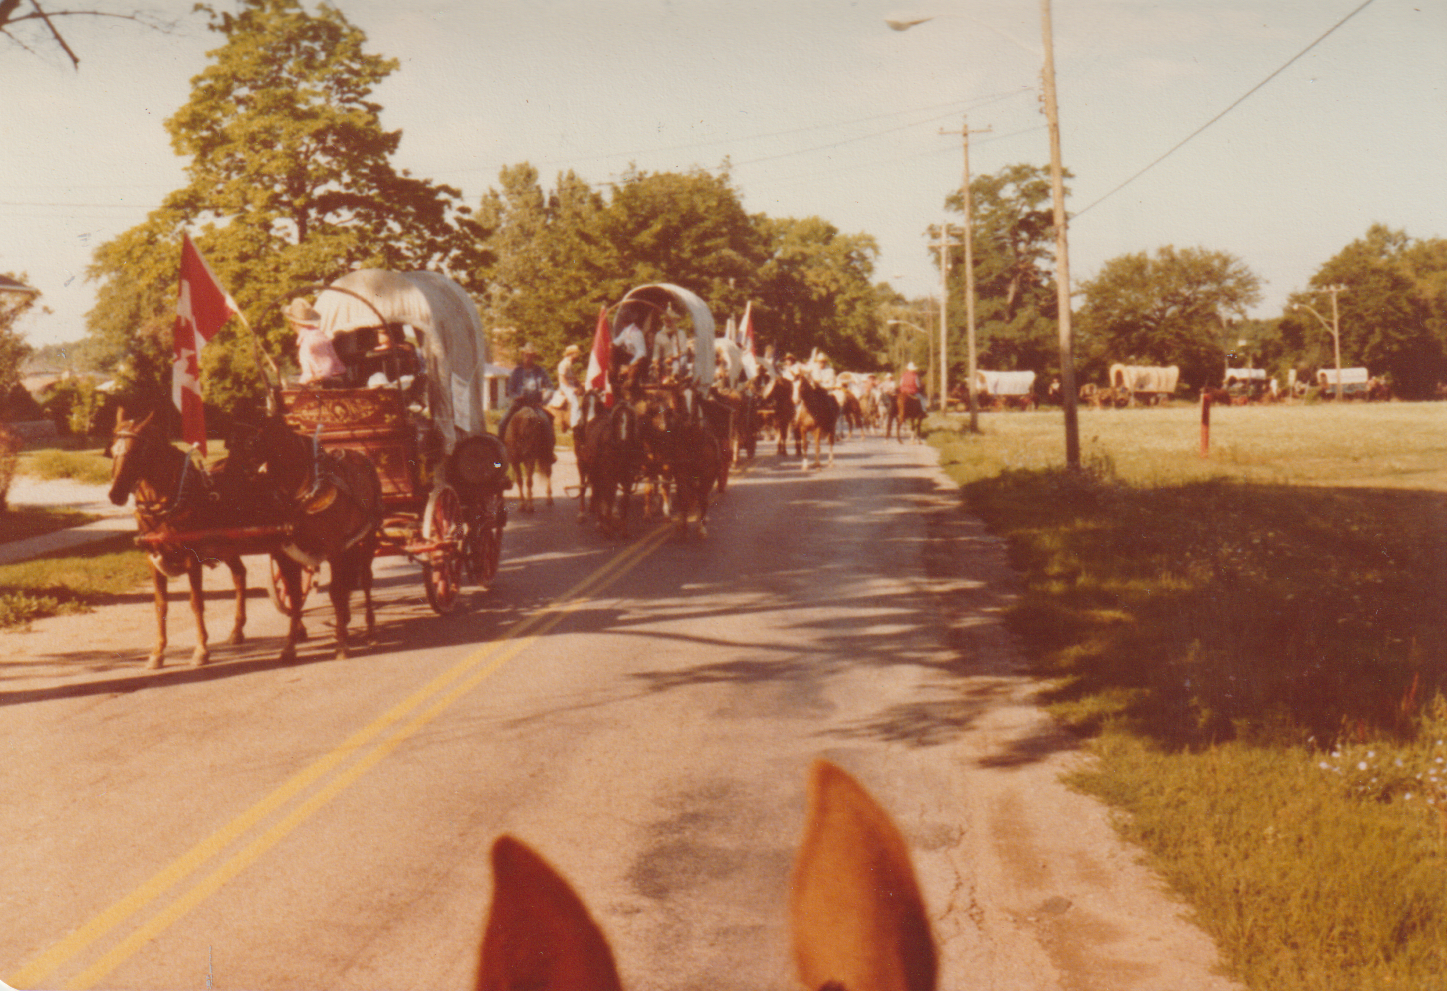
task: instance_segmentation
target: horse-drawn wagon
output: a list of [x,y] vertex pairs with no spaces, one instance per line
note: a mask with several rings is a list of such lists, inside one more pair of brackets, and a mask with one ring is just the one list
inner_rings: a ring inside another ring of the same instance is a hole
[[1175,393],[1179,380],[1179,366],[1130,366],[1118,363],[1111,366],[1109,373],[1115,406],[1124,406],[1138,404],[1157,405],[1171,398]]
[[1035,407],[1034,383],[1036,376],[1035,371],[990,371],[979,369],[976,373],[975,385],[978,409],[997,409],[1018,408],[1028,410]]
[[322,332],[329,338],[346,371],[320,387],[296,386],[279,390],[281,412],[290,428],[313,439],[320,452],[358,451],[374,464],[380,484],[383,510],[375,555],[404,556],[421,564],[428,603],[440,614],[453,610],[466,579],[485,586],[497,573],[506,514],[503,493],[507,485],[507,458],[501,442],[485,430],[483,393],[487,356],[485,335],[474,304],[461,287],[437,273],[356,270],[325,287],[315,299]]
[[[685,525],[690,514],[696,510],[700,531],[704,530],[709,493],[716,484],[721,491],[726,487],[739,426],[738,409],[712,392],[716,368],[715,322],[706,304],[694,292],[673,284],[655,283],[631,289],[612,309],[611,339],[640,335],[649,360],[611,370],[617,400],[609,410],[595,392],[584,399],[585,420],[579,433],[580,517],[592,511],[603,529],[619,533],[625,528],[629,498],[635,484],[643,484],[646,495],[659,494],[665,513],[671,508]],[[681,308],[693,327],[691,340],[674,342],[680,354],[674,368],[653,368],[652,356],[664,353],[658,342],[663,316],[675,307]],[[628,356],[617,347],[613,355],[620,363]]]

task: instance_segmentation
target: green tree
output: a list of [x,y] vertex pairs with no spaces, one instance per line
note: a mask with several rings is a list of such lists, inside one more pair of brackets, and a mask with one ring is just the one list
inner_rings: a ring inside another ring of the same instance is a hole
[[[398,64],[365,51],[366,35],[325,2],[312,14],[297,0],[242,0],[237,13],[210,11],[210,28],[226,40],[193,82],[191,99],[165,122],[177,154],[189,158],[187,186],[170,194],[145,222],[98,248],[88,275],[102,283],[88,324],[112,359],[124,359],[128,384],[147,392],[169,392],[170,340],[180,236],[189,230],[220,280],[234,295],[272,355],[292,355],[295,343],[276,305],[306,286],[329,281],[358,265],[396,269],[435,268],[471,273],[484,267],[476,249],[481,231],[459,204],[459,191],[400,173],[390,163],[402,132],[383,130],[371,92]],[[208,401],[226,408],[256,396],[260,383],[250,342],[233,324],[203,352],[203,385]]]
[[1332,336],[1310,312],[1293,308],[1297,303],[1314,308],[1328,324],[1332,321],[1327,285],[1346,286],[1337,296],[1343,366],[1366,366],[1373,375],[1387,375],[1396,393],[1405,398],[1425,398],[1434,394],[1436,385],[1447,377],[1447,240],[1414,240],[1404,232],[1374,223],[1364,237],[1346,246],[1315,273],[1310,282],[1313,289],[1290,296],[1280,330],[1287,349],[1296,355],[1296,365],[1307,369],[1335,367]]
[[[0,396],[9,395],[21,382],[23,365],[34,349],[27,343],[17,326],[22,317],[38,305],[38,293],[7,291],[0,291]],[[2,273],[8,278],[22,284],[27,281],[23,272],[18,277],[13,273]]]
[[550,371],[568,343],[586,344],[586,336],[592,332],[600,305],[611,303],[617,265],[609,242],[602,231],[604,198],[571,171],[559,175],[554,192],[546,193],[539,184],[537,170],[526,162],[500,170],[500,187],[485,194],[478,212],[479,224],[492,232],[485,246],[492,261],[486,272],[488,321],[503,354],[513,355],[523,342],[535,344]]
[[[1054,235],[1051,180],[1048,167],[1018,164],[971,179],[974,277],[976,298],[977,366],[1000,370],[1034,370],[1046,376],[1059,371],[1058,307],[1054,278]],[[963,246],[950,247],[949,294],[951,381],[958,381],[968,365]],[[963,198],[958,190],[946,198],[946,209],[963,214]],[[931,229],[932,240],[938,242],[938,228]]]
[[887,358],[889,336],[881,325],[879,307],[888,300],[871,282],[878,246],[874,238],[866,234],[845,235],[821,217],[774,219],[759,215],[753,219],[768,246],[769,258],[758,272],[753,316],[757,334],[764,344],[772,344],[778,354],[791,353],[804,359],[816,346],[828,354],[836,368],[864,370],[879,369]]
[[1119,256],[1106,262],[1096,277],[1082,284],[1078,343],[1083,364],[1100,374],[1112,363],[1179,365],[1183,383],[1196,388],[1220,383],[1224,367],[1229,320],[1244,318],[1247,308],[1260,300],[1260,279],[1241,260],[1225,252],[1165,246],[1152,257],[1145,252]]

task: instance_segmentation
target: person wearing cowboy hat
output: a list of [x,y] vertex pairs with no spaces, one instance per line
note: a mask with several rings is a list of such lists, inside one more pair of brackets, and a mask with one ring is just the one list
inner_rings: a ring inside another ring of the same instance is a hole
[[321,330],[321,316],[306,299],[297,297],[285,308],[284,315],[297,336],[300,373],[299,384],[306,385],[315,383],[323,384],[328,380],[335,379],[345,374],[346,368],[337,353],[331,339]]
[[655,374],[660,381],[678,373],[680,360],[684,352],[678,325],[678,318],[670,305],[662,314],[662,327],[655,336],[652,353],[652,368],[656,370]]
[[905,395],[918,395],[922,390],[917,368],[914,362],[909,362],[900,379],[898,391]]
[[[541,406],[552,388],[552,384],[544,369],[537,364],[538,352],[531,343],[524,343],[520,353],[520,364],[510,373],[507,390],[510,401],[508,409],[499,425],[497,437],[505,437],[508,424],[515,413],[524,406]],[[546,418],[552,447],[556,442],[551,415]]]
[[579,425],[581,417],[581,409],[578,395],[579,381],[574,370],[574,359],[581,355],[580,345],[573,344],[566,347],[557,367],[557,388],[547,405],[551,408],[561,409],[566,405],[569,410],[569,426],[574,429]]

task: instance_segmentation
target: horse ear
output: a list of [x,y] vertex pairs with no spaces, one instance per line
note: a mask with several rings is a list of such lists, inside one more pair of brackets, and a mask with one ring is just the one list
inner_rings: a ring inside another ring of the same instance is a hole
[[483,939],[476,985],[477,991],[622,991],[613,957],[606,940],[579,897],[565,879],[527,845],[506,835],[494,842],[492,859],[495,881],[493,899]]
[[135,425],[136,432],[143,432],[152,422],[156,415],[156,411],[153,409],[145,418]]
[[793,871],[790,905],[795,961],[803,986],[812,989],[835,986],[855,991],[934,991],[937,978],[937,957],[929,922],[904,840],[891,819],[855,780],[831,763],[819,760],[812,768],[809,785],[809,811],[805,834]]

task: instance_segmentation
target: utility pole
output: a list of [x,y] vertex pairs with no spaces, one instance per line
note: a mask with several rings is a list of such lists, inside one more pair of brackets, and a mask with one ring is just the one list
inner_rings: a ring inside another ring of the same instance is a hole
[[[990,133],[992,127],[970,132],[967,115],[962,122],[961,134],[963,142],[963,184],[962,188],[964,223],[963,245],[964,249],[965,285],[968,365],[968,389],[969,428],[972,433],[979,433],[978,421],[976,346],[975,297],[972,250],[973,235],[972,218],[971,174],[969,163],[969,137],[971,133]],[[941,129],[942,134],[950,133]]]
[[939,344],[940,360],[939,377],[940,399],[940,410],[943,415],[947,408],[947,310],[947,295],[948,247],[955,246],[960,242],[950,242],[948,236],[947,217],[941,224],[939,244],[941,288],[940,301],[940,335]]
[[1339,284],[1333,284],[1325,288],[1331,294],[1333,319],[1332,330],[1334,342],[1337,379],[1337,399],[1339,403],[1343,398],[1342,365],[1341,360],[1338,296],[1339,293],[1346,290],[1346,286]]
[[1050,0],[1041,0],[1044,53],[1045,60],[1042,75],[1044,100],[1050,141],[1053,214],[1056,237],[1056,266],[1062,398],[1064,406],[1066,459],[1068,469],[1080,469],[1080,450],[1074,373],[1071,322],[1071,300],[1068,257],[1067,225],[1064,204],[1063,173],[1053,54],[1053,35]]

